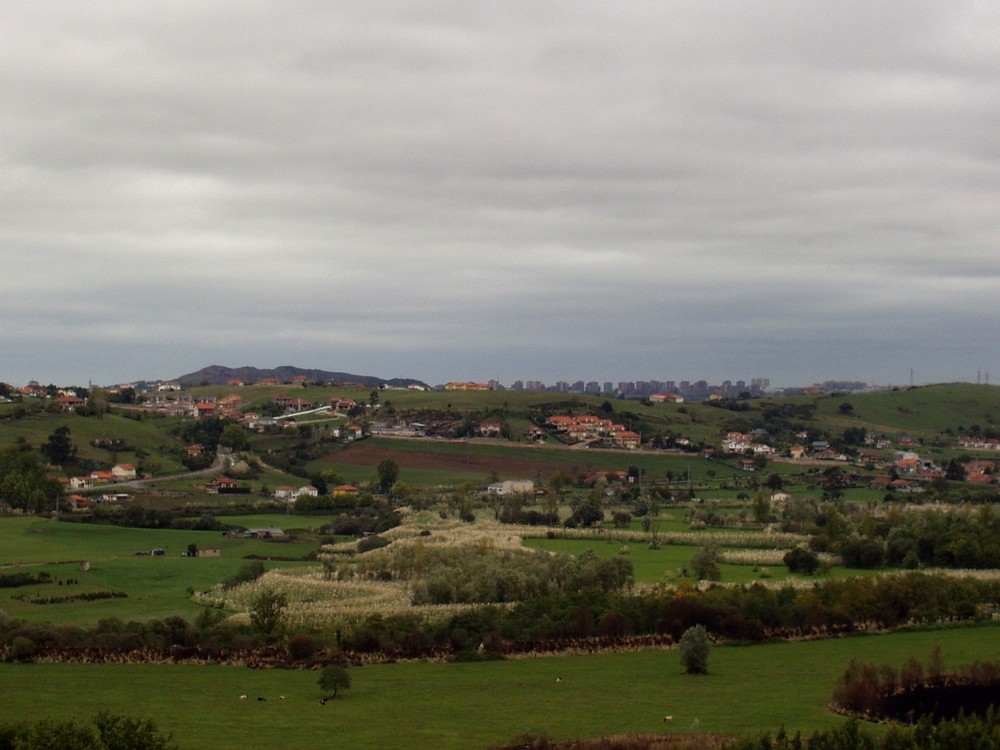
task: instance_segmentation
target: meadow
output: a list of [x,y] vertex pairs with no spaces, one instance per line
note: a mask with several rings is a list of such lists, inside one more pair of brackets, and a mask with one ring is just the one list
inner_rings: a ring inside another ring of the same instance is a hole
[[353,687],[322,707],[316,671],[249,670],[232,666],[32,664],[0,664],[0,688],[6,715],[26,718],[88,716],[102,709],[155,718],[161,727],[173,731],[183,750],[202,748],[250,750],[287,746],[308,750],[331,747],[370,748],[480,748],[510,740],[526,732],[561,738],[672,731],[744,734],[779,729],[808,732],[845,721],[826,709],[835,684],[851,657],[899,665],[910,655],[925,661],[935,645],[940,645],[946,667],[1000,657],[1000,626],[984,626],[740,647],[724,645],[711,650],[708,676],[684,675],[675,650],[651,650],[469,663],[397,663],[351,668]]

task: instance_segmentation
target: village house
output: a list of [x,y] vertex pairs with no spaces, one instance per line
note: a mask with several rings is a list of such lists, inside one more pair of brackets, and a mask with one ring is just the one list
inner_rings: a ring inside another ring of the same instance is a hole
[[684,403],[684,398],[680,394],[674,393],[657,393],[659,394],[654,394],[649,397],[650,402],[655,403]]
[[195,407],[193,411],[195,417],[202,418],[214,416],[216,412],[216,404],[212,402],[199,402],[193,406]]
[[361,427],[353,423],[342,428],[342,434],[343,438],[349,441],[357,440],[363,438],[363,431]]
[[223,492],[235,490],[241,488],[241,484],[236,480],[225,476],[214,478],[207,483],[205,487],[208,492],[216,494]]
[[498,421],[491,421],[480,422],[478,429],[479,434],[484,437],[499,437],[502,427],[502,423]]
[[523,429],[523,433],[526,438],[531,441],[544,441],[547,437],[547,433],[540,427],[534,426]]
[[359,488],[349,484],[345,484],[334,487],[330,492],[332,496],[337,497],[352,496],[357,495]]
[[276,487],[273,491],[273,496],[275,500],[288,503],[293,502],[297,498],[298,492],[297,488],[291,486],[284,485]]
[[450,382],[445,385],[445,391],[487,391],[491,389],[489,383],[461,382]]
[[54,399],[54,403],[59,406],[60,410],[65,413],[74,413],[80,408],[86,405],[86,400],[74,395],[64,395]]
[[128,464],[117,464],[112,468],[111,472],[116,481],[126,481],[135,480],[137,477],[137,471],[134,465]]
[[743,453],[747,450],[752,448],[752,442],[750,437],[740,432],[731,432],[726,433],[722,440],[721,445],[723,451],[729,453]]

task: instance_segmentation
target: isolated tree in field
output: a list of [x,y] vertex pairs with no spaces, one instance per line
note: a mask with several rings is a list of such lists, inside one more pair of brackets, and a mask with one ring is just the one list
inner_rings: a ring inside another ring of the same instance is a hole
[[76,449],[70,438],[70,429],[65,426],[60,426],[54,430],[40,447],[41,452],[52,464],[65,464],[74,461],[76,457]]
[[706,674],[708,670],[708,657],[711,645],[705,627],[701,625],[696,625],[687,629],[683,634],[679,643],[680,661],[688,674]]
[[388,492],[398,480],[399,476],[399,469],[395,461],[390,458],[385,458],[377,466],[377,482],[379,490],[384,493]]
[[345,690],[351,688],[351,678],[346,669],[337,665],[331,665],[324,668],[317,682],[320,688],[325,691],[331,693],[335,699],[339,690]]
[[276,631],[282,620],[287,602],[287,597],[281,593],[276,593],[271,590],[265,590],[252,603],[249,612],[252,625],[256,630],[269,637]]

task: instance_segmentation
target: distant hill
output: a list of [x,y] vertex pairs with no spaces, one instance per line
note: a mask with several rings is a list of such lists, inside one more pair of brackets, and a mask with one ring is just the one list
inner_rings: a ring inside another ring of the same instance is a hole
[[413,385],[427,387],[425,383],[416,379],[404,378],[383,379],[379,377],[288,366],[282,366],[270,369],[263,369],[247,366],[234,368],[218,365],[212,365],[174,379],[182,385],[189,387],[204,384],[223,385],[232,380],[239,380],[251,385],[263,378],[276,378],[284,382],[290,382],[293,377],[303,375],[314,381],[331,382],[346,382],[359,383],[367,387],[373,387],[384,384],[389,386],[406,387]]

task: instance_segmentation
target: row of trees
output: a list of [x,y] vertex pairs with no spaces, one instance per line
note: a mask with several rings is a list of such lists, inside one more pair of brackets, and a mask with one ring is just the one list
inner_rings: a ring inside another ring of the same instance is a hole
[[810,549],[819,552],[827,551],[839,554],[848,567],[873,568],[889,565],[913,568],[920,566],[959,568],[1000,568],[1000,514],[993,505],[963,506],[944,510],[917,508],[907,510],[894,505],[885,512],[838,502],[826,502],[800,498],[788,502],[782,513],[780,525],[783,531],[810,534]]

